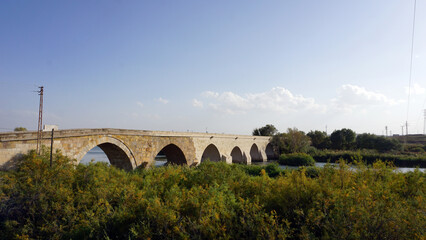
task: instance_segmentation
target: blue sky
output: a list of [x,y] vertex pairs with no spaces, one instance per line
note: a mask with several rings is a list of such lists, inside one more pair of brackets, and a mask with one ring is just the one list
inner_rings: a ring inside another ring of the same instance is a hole
[[[293,126],[305,131],[316,130],[350,128],[359,133],[366,132],[382,134],[386,126],[394,133],[401,133],[401,126],[407,119],[407,111],[413,7],[414,1],[401,0],[317,1],[296,1],[1,1],[0,6],[0,131],[8,131],[19,125],[33,130],[37,128],[38,106],[37,85],[45,86],[44,111],[44,124],[58,124],[60,129],[79,128],[114,128],[187,131],[250,134],[253,129],[268,124],[273,124],[282,132]],[[419,0],[417,4],[413,67],[408,117],[409,133],[423,133],[423,110],[426,106],[426,2]]]

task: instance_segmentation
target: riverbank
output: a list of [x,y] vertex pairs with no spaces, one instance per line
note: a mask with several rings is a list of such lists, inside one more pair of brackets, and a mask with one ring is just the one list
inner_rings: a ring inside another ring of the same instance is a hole
[[311,155],[315,160],[317,162],[328,163],[326,162],[334,163],[342,159],[349,163],[355,160],[362,161],[370,165],[379,160],[388,162],[392,163],[395,167],[406,168],[415,168],[417,167],[422,168],[426,168],[426,153],[410,154],[401,154],[383,153],[379,153],[363,151],[319,151],[316,153],[312,153]]

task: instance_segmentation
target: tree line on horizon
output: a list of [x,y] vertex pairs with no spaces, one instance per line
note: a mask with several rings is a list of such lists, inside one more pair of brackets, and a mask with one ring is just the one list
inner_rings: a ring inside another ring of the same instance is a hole
[[288,128],[287,132],[281,133],[277,130],[275,126],[271,124],[268,124],[263,127],[253,129],[252,135],[257,136],[272,136],[272,142],[275,151],[279,153],[311,152],[317,150],[363,150],[361,149],[375,150],[381,153],[393,151],[402,151],[402,145],[398,140],[394,139],[367,133],[357,134],[353,130],[346,128],[335,130],[328,136],[326,132],[317,130],[312,130],[306,134],[306,133],[295,128]]

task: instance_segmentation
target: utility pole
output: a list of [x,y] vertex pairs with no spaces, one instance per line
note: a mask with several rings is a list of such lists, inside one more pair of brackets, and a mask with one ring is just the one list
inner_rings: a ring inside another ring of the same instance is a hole
[[408,135],[408,121],[406,121],[406,135]]
[[386,134],[386,138],[388,135],[388,126],[385,126]]
[[43,102],[43,86],[39,86],[39,91],[36,92],[39,94],[40,98],[39,113],[38,124],[37,141],[37,146],[36,150],[37,154],[40,154],[41,145],[42,135],[42,120]]
[[401,128],[402,129],[401,136],[405,135],[404,134],[404,125],[402,125]]
[[54,128],[52,128],[51,135],[51,141],[50,156],[50,167],[52,167],[53,157],[53,150],[54,134]]

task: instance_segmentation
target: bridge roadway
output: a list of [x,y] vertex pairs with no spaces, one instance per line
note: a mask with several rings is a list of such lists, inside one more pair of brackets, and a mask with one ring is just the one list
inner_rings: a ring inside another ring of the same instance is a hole
[[[102,129],[81,129],[59,130],[54,132],[54,150],[59,150],[65,155],[77,160],[77,165],[88,151],[97,146],[105,152],[111,164],[119,168],[130,170],[140,167],[149,167],[153,165],[155,157],[160,153],[166,155],[168,162],[183,165],[196,165],[207,159],[214,161],[224,161],[228,163],[238,163],[249,164],[254,161],[265,161],[274,156],[269,137],[241,135],[214,134],[206,133],[178,132],[114,129],[104,128]],[[18,158],[32,149],[36,149],[37,132],[12,132],[10,133],[0,133],[0,169],[9,169],[14,167]],[[51,132],[43,132],[42,145],[50,147]]]

